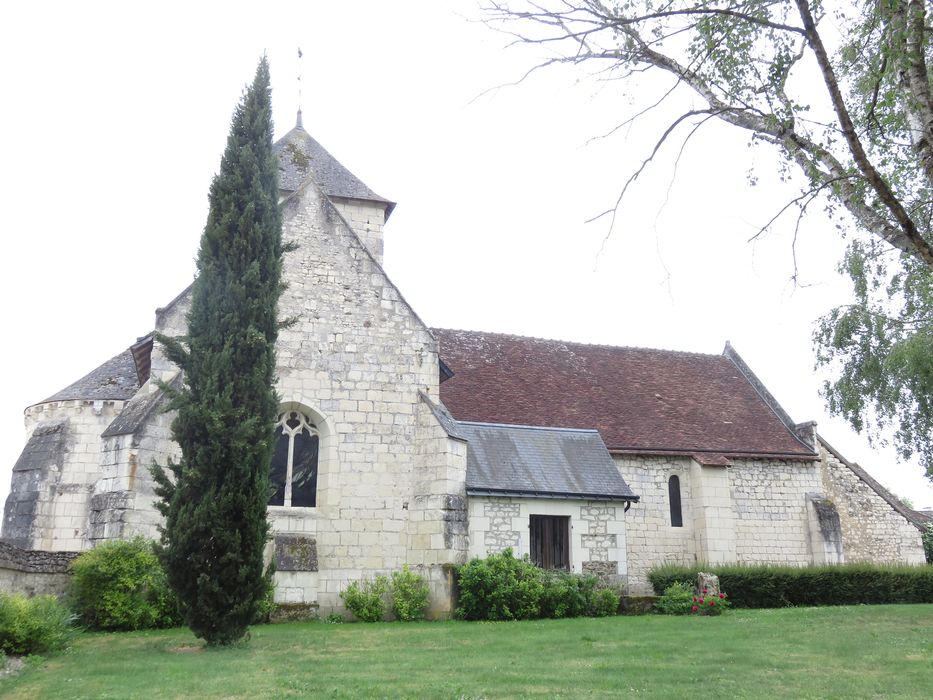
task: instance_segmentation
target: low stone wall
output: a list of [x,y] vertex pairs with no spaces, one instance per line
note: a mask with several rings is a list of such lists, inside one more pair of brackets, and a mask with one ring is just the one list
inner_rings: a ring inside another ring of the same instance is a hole
[[9,594],[21,593],[31,597],[39,595],[63,595],[67,588],[70,576],[69,569],[71,562],[81,553],[77,552],[28,550],[0,541],[0,592]]

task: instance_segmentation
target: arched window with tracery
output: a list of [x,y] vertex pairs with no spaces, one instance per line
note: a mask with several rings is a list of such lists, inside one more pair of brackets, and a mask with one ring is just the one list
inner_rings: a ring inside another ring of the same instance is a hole
[[270,480],[273,491],[268,505],[303,507],[313,507],[316,503],[316,491],[318,468],[319,444],[319,433],[308,416],[298,410],[290,410],[280,414],[275,429],[275,446],[270,468]]
[[668,484],[669,493],[670,515],[672,527],[683,527],[683,522],[681,504],[680,478],[676,475],[671,475]]

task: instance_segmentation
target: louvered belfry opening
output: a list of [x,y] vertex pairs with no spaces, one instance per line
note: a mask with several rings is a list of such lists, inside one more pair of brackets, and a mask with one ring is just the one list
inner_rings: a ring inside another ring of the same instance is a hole
[[531,558],[534,564],[544,569],[557,569],[570,570],[570,553],[569,540],[570,520],[569,516],[530,515],[530,542]]

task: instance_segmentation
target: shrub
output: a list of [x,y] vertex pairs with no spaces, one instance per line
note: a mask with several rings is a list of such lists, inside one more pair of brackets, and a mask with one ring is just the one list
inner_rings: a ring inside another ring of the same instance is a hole
[[274,601],[275,591],[275,585],[270,585],[265,592],[262,598],[257,603],[256,612],[252,624],[267,624],[271,622],[274,615],[280,606]]
[[[898,603],[933,603],[933,568],[925,566],[846,564],[848,565],[796,567],[758,565],[754,566],[730,565],[710,568],[705,564],[704,569],[718,575],[721,588],[729,591],[732,606],[748,608],[769,608],[789,606],[842,605]],[[655,591],[666,590],[672,583],[681,582],[691,586],[700,568],[667,565],[653,570],[648,574]]]
[[539,570],[542,586],[542,594],[540,600],[540,616],[554,618],[577,617],[590,614],[593,607],[594,595],[598,581],[597,577],[590,575],[578,575],[563,571],[551,571]]
[[474,559],[457,569],[460,594],[460,605],[457,610],[457,617],[470,620],[497,620],[532,619],[539,616],[543,587],[539,570],[526,558],[514,558],[512,549],[508,548],[498,554],[491,555],[483,559]]
[[401,621],[410,621],[423,619],[428,605],[429,591],[428,584],[422,576],[410,571],[406,564],[401,572],[393,572],[390,585],[393,612],[396,618]]
[[77,557],[72,564],[72,578],[69,591],[71,604],[83,624],[94,629],[111,630],[134,630],[155,627],[168,627],[180,624],[181,620],[177,599],[168,586],[165,574],[153,550],[152,543],[142,538],[136,538],[130,541],[115,541],[103,543]]
[[656,609],[661,613],[672,615],[685,615],[691,612],[691,608],[695,605],[696,598],[690,585],[681,581],[676,581],[667,587],[655,604]]
[[49,652],[64,648],[77,633],[73,625],[74,616],[69,609],[52,596],[43,596],[28,598],[20,594],[10,596],[0,593],[0,651],[12,654],[28,654]]
[[616,590],[609,588],[600,588],[593,594],[591,614],[596,617],[612,616],[618,613],[621,601],[621,596]]
[[360,622],[377,622],[383,619],[385,611],[385,596],[388,590],[388,579],[384,576],[378,576],[374,579],[357,582],[351,582],[345,590],[341,592],[340,596],[347,608]]
[[705,589],[697,593],[693,600],[693,604],[689,612],[696,615],[710,616],[719,615],[730,607],[730,602],[725,593],[721,592],[717,595],[712,595]]

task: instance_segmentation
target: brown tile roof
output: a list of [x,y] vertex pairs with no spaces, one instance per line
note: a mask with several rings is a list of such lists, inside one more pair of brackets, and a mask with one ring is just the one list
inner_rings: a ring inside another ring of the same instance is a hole
[[796,437],[789,426],[778,416],[779,407],[770,405],[736,364],[725,355],[709,355],[658,350],[581,344],[508,335],[432,328],[439,342],[440,355],[455,375],[440,386],[440,398],[457,420],[504,424],[598,429],[609,450],[654,453],[814,457],[814,450]]

